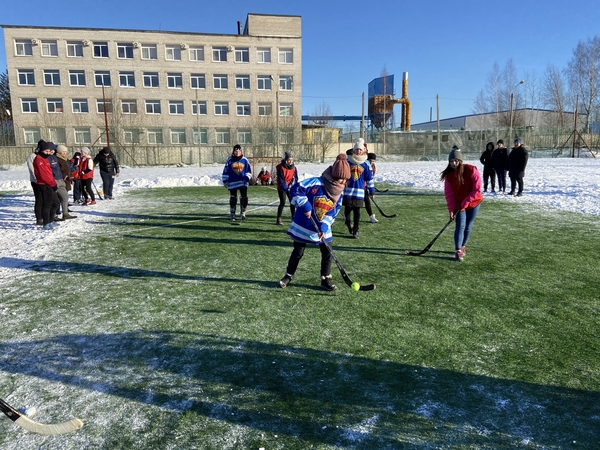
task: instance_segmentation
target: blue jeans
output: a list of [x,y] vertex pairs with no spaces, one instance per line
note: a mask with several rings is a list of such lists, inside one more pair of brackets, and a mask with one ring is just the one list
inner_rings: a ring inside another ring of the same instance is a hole
[[480,205],[476,207],[465,211],[460,211],[455,217],[456,226],[454,235],[455,247],[456,251],[467,244],[471,233],[473,223],[479,211]]

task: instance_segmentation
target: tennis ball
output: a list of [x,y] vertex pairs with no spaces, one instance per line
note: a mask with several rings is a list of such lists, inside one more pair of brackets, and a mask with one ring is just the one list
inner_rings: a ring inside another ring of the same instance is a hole
[[353,282],[351,286],[351,288],[355,291],[359,291],[360,287],[360,284],[357,282]]

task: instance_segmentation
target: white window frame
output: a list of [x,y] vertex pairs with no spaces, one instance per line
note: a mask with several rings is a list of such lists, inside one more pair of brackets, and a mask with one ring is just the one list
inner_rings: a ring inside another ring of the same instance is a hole
[[67,57],[78,58],[83,58],[83,42],[81,41],[67,41],[66,45],[67,51]]
[[191,89],[206,89],[206,78],[205,74],[201,74],[194,73],[190,74],[190,83]]
[[182,100],[170,100],[168,101],[169,109],[169,114],[172,115],[184,115],[184,101]]
[[262,90],[271,91],[272,89],[272,77],[269,75],[257,75],[257,88],[258,90]]
[[203,62],[205,59],[204,46],[191,46],[189,49],[189,60],[192,61],[199,62]]
[[119,86],[123,88],[134,88],[135,86],[135,73],[132,71],[120,71],[119,74]]
[[21,98],[21,103],[22,113],[27,114],[34,114],[39,112],[38,99],[36,98]]
[[267,64],[271,63],[271,48],[258,48],[257,51],[257,58],[256,62],[260,64]]
[[122,113],[125,114],[137,114],[137,100],[135,99],[122,99],[121,101],[121,105]]
[[240,144],[252,144],[252,134],[251,129],[238,129],[237,132],[237,142]]
[[106,106],[106,113],[108,114],[112,114],[113,112],[113,106],[112,99],[96,99],[97,113],[102,114],[104,113],[104,109]]
[[282,144],[293,144],[294,142],[294,130],[292,129],[281,129],[283,130],[279,130],[279,143]]
[[75,144],[80,145],[92,144],[91,143],[91,136],[90,129],[88,128],[74,128],[74,138]]
[[140,144],[140,130],[136,128],[124,128],[123,131],[124,143],[127,144]]
[[134,57],[134,48],[132,43],[117,43],[117,59],[133,59]]
[[[47,86],[59,86],[61,85],[60,76],[60,72],[59,70],[51,69],[45,69],[43,73],[44,75],[44,85]],[[51,82],[47,83],[48,79],[48,76]]]
[[196,101],[197,100],[193,100],[191,101],[192,107],[192,115],[198,115],[197,111],[199,107],[199,115],[207,115],[207,101],[200,100]]
[[282,91],[293,91],[293,76],[281,75],[279,77],[279,90]]
[[44,57],[58,57],[58,45],[56,40],[43,40],[41,44],[41,56]]
[[274,144],[274,134],[273,130],[266,130],[262,129],[264,130],[259,130],[259,136],[258,134],[259,142],[259,143],[264,144]]
[[167,85],[168,89],[183,89],[183,74],[181,73],[167,73]]
[[160,84],[159,79],[159,73],[157,72],[143,72],[143,86],[146,88],[159,88]]
[[236,86],[236,90],[249,90],[250,88],[250,75],[237,75],[235,76]]
[[154,144],[152,145],[160,144],[164,144],[163,131],[162,129],[158,128],[156,129],[148,129],[147,132],[147,140],[148,144]]
[[258,115],[267,117],[273,115],[273,110],[272,103],[270,102],[260,102],[262,103],[258,103]]
[[109,58],[109,49],[108,42],[104,41],[100,41],[96,42],[93,42],[93,57],[96,58],[102,58],[104,59]]
[[186,144],[186,137],[185,128],[172,128],[174,129],[170,129],[171,143],[174,144]]
[[85,114],[89,113],[89,110],[88,99],[82,98],[73,98],[72,101],[72,110],[74,114]]
[[[202,129],[194,128],[193,131],[193,142],[195,145],[202,144],[208,144],[208,133],[207,129]],[[198,142],[198,135],[200,135],[200,142]]]
[[49,129],[48,127],[49,140],[54,143],[57,144],[65,144],[66,142],[66,129],[61,127],[50,127]]
[[249,57],[250,51],[248,47],[236,47],[235,50],[235,57],[234,59],[236,63],[249,63]]
[[217,115],[229,115],[229,102],[225,101],[218,101],[214,103],[214,114]]
[[228,90],[228,75],[226,74],[213,74],[213,89],[216,90]]
[[35,73],[34,69],[17,69],[18,79],[18,85],[23,86],[35,86]]
[[180,45],[166,45],[165,48],[165,60],[170,61],[181,61],[181,49]]
[[104,84],[105,88],[111,86],[111,76],[110,71],[95,71],[94,75],[95,85],[97,87],[102,87],[103,83],[98,83],[98,77],[101,77],[101,79],[104,83],[104,81],[108,81],[108,84]]
[[[86,86],[86,77],[85,70],[69,70],[69,76],[70,86]],[[75,83],[73,82],[75,79]]]
[[16,41],[15,39],[15,55],[18,56],[33,56],[33,46],[31,40],[21,40],[17,39]]
[[212,47],[212,61],[215,62],[227,62],[227,48],[222,46],[214,46],[216,47]]
[[[160,100],[145,100],[145,108],[146,114],[155,115],[159,115],[163,112],[161,112],[162,108]],[[149,106],[151,110],[150,112],[149,110]]]
[[36,144],[41,138],[40,128],[24,128],[23,131],[24,139],[24,143],[27,144]]
[[215,134],[216,144],[230,144],[231,142],[231,133],[230,129],[218,128],[216,129],[215,130]]
[[52,114],[57,113],[63,113],[64,111],[63,101],[62,98],[47,98],[46,101],[47,112]]
[[142,44],[141,49],[141,59],[144,60],[157,60],[158,58],[157,54],[158,54],[157,48],[157,44]]
[[293,117],[293,103],[280,103],[279,106],[279,116]]
[[249,102],[236,102],[236,115],[239,116],[250,116],[251,114],[251,103]]
[[293,49],[291,48],[279,48],[278,51],[278,60],[279,64],[293,64]]

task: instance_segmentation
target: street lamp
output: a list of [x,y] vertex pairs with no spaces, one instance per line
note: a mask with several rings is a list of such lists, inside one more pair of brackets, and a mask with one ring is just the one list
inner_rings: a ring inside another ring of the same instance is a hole
[[525,82],[523,79],[513,87],[510,93],[510,119],[509,136],[509,140],[512,139],[513,118],[513,108],[514,90],[519,86]]

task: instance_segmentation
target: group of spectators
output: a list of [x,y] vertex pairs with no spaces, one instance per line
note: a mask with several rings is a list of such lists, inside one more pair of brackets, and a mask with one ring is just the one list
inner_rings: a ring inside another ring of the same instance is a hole
[[509,153],[502,140],[497,140],[497,146],[495,149],[493,142],[489,142],[480,157],[480,161],[483,165],[483,186],[484,192],[487,192],[488,186],[488,180],[491,187],[491,192],[495,192],[496,176],[498,180],[498,192],[506,192],[506,177],[507,171],[511,182],[509,195],[515,196],[522,196],[523,192],[523,180],[528,160],[528,151],[523,145],[521,139],[515,139],[513,148]]

